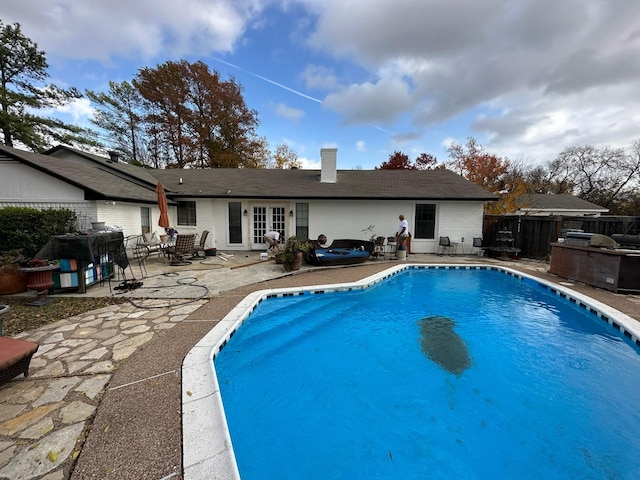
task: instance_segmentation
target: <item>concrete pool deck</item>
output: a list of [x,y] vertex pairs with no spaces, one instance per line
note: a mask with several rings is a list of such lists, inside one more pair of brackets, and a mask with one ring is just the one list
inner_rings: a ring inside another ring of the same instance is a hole
[[[355,282],[399,263],[382,261],[341,268],[315,269],[305,267],[295,275],[286,274],[273,262],[258,262],[258,252],[236,252],[230,260],[210,259],[177,269],[155,261],[148,263],[148,275],[143,281],[146,288],[122,294],[141,300],[88,313],[22,334],[20,338],[32,339],[41,345],[27,378],[19,377],[0,387],[0,478],[20,479],[41,478],[48,480],[83,479],[140,479],[161,480],[182,477],[183,464],[182,437],[181,369],[183,360],[190,350],[247,295],[258,290]],[[409,255],[410,263],[490,264],[507,267],[557,283],[612,307],[640,322],[640,296],[615,294],[564,280],[547,273],[548,265],[541,262],[521,261],[505,262],[472,256]],[[88,289],[90,295],[111,295],[107,286]]]

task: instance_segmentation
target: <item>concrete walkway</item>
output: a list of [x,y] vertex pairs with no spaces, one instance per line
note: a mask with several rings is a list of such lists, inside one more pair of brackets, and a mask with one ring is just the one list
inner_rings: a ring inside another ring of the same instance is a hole
[[[131,299],[130,303],[108,307],[64,320],[17,336],[40,343],[27,378],[19,377],[0,387],[0,479],[21,480],[111,479],[162,480],[182,477],[180,368],[183,358],[192,347],[247,294],[253,291],[280,287],[350,282],[369,276],[390,266],[390,262],[368,262],[364,265],[345,268],[313,269],[306,267],[297,275],[287,274],[272,261],[260,262],[257,252],[240,252],[226,261],[210,257],[183,267],[172,267],[160,261],[149,262],[142,286],[130,291],[115,291],[118,282],[89,288],[87,295],[122,295]],[[502,262],[474,257],[440,257],[433,255],[410,255],[411,263],[493,263],[519,269],[557,282],[562,280],[546,273],[548,265],[537,262]],[[640,296],[618,295],[577,284],[573,288],[640,320]],[[136,264],[133,272],[140,277]]]

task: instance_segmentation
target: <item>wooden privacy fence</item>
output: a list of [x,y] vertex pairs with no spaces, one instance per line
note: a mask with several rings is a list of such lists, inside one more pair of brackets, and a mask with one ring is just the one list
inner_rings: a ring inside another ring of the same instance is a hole
[[571,216],[530,216],[508,215],[485,215],[483,227],[483,247],[496,245],[496,236],[499,231],[507,230],[512,232],[515,246],[521,249],[520,256],[535,259],[546,259],[551,252],[551,244],[564,234],[566,230],[573,229],[610,236],[615,233],[626,234],[640,234],[640,217],[624,216],[609,216],[593,217]]

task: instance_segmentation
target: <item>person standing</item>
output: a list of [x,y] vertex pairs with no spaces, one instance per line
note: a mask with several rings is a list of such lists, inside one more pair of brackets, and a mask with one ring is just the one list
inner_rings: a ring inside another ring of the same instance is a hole
[[264,236],[264,238],[265,242],[269,244],[267,251],[277,251],[278,249],[278,244],[280,236],[280,233],[274,230],[267,232]]
[[407,240],[409,234],[408,223],[404,216],[405,215],[400,214],[399,217],[400,223],[396,234],[397,250],[406,250],[407,248],[406,244]]

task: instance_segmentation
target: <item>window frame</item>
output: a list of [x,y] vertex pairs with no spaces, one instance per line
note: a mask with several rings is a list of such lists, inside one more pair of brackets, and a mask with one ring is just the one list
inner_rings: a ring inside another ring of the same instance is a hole
[[[435,240],[435,236],[437,212],[437,204],[416,204],[415,209],[413,238],[421,240]],[[423,218],[428,215],[431,218]]]
[[178,201],[177,210],[177,226],[197,226],[197,209],[195,201]]

